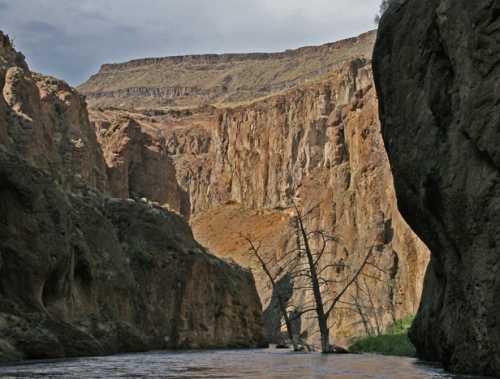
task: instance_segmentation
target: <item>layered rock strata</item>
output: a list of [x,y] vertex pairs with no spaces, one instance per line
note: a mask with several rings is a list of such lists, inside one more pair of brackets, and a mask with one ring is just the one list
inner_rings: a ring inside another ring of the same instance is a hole
[[87,96],[91,105],[108,106],[118,106],[129,109],[148,107],[173,106],[193,106],[206,104],[227,103],[236,103],[270,95],[325,76],[331,71],[351,60],[354,55],[363,58],[370,58],[375,36],[373,31],[356,37],[320,46],[313,46],[277,53],[268,53],[201,55],[140,59],[124,63],[103,65],[98,73],[77,88]]

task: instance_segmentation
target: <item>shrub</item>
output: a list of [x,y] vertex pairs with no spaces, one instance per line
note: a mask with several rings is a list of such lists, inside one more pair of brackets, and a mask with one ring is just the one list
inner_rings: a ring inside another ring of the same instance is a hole
[[415,317],[409,316],[401,320],[396,321],[392,326],[388,328],[385,334],[377,336],[366,337],[358,340],[352,345],[349,350],[354,353],[374,353],[386,355],[401,356],[409,356],[413,357],[416,355],[416,351],[408,337],[408,331]]

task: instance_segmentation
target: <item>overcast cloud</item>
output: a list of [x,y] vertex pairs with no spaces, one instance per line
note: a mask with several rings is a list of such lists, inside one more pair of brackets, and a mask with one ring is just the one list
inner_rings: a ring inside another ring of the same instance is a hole
[[206,53],[269,51],[278,51],[308,45],[320,44],[356,35],[374,28],[373,22],[380,0],[0,0],[0,29],[14,37],[16,48],[25,54],[32,69],[64,79],[75,85],[81,83],[98,70],[102,63],[120,62],[143,57]]

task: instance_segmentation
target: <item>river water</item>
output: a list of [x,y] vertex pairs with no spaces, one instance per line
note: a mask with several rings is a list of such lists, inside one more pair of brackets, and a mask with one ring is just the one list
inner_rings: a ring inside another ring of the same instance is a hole
[[415,359],[372,355],[324,355],[317,353],[294,353],[290,351],[270,348],[258,350],[225,350],[170,352],[158,352],[99,357],[30,362],[9,366],[0,366],[0,378],[54,378],[58,379],[89,378],[186,378],[195,379],[218,378],[278,379],[282,378],[341,379],[363,378],[384,379],[457,378],[466,378],[447,374],[439,368],[419,363]]

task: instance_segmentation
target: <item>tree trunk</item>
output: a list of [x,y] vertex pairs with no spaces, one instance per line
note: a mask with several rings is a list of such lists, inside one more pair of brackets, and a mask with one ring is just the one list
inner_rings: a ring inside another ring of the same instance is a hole
[[327,321],[326,318],[322,320],[320,318],[319,322],[319,326],[321,338],[321,349],[322,353],[330,353],[331,351],[331,347],[330,342],[329,329],[327,325]]
[[311,250],[307,233],[300,215],[298,214],[297,218],[298,226],[304,242],[304,248],[308,263],[312,288],[316,306],[316,310],[321,337],[321,349],[322,353],[327,353],[331,350],[329,338],[329,332],[327,315],[325,314],[323,301],[316,266],[313,254]]

